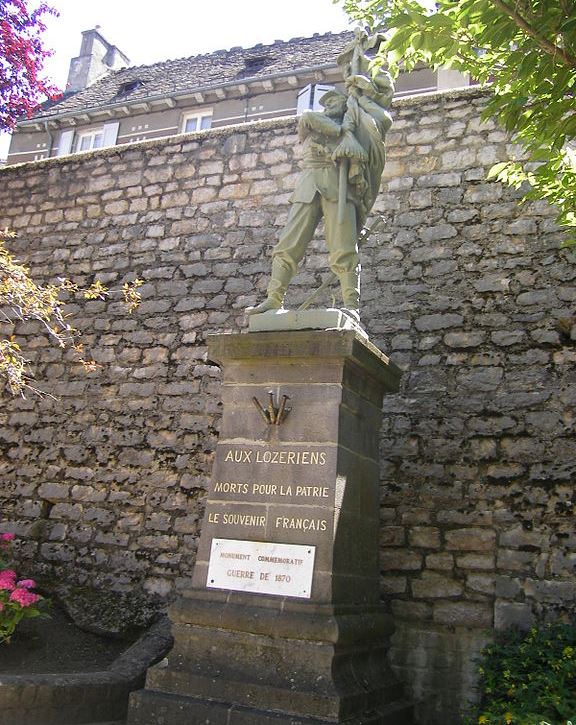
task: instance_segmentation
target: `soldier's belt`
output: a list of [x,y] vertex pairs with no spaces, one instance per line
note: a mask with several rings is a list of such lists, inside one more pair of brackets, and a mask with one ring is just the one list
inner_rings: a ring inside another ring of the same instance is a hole
[[332,169],[335,167],[335,163],[329,158],[324,159],[312,160],[306,160],[302,162],[301,167],[303,170],[312,169]]

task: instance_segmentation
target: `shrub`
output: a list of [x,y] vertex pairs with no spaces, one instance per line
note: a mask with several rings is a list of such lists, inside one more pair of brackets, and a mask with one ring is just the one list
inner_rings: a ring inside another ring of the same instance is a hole
[[483,650],[479,668],[482,700],[477,712],[467,722],[485,725],[570,725],[570,721],[576,721],[576,626],[558,623],[523,632],[509,630]]
[[23,619],[42,616],[44,607],[49,603],[38,594],[32,591],[37,586],[33,579],[19,579],[16,572],[13,568],[8,568],[8,559],[14,535],[8,533],[0,534],[0,644],[9,641],[17,626]]

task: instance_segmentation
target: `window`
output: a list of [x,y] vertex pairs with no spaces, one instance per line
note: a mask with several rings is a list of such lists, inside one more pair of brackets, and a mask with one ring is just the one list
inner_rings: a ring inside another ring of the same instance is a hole
[[183,118],[182,129],[181,133],[188,133],[210,129],[212,122],[212,110],[200,112],[190,114],[186,114]]
[[297,115],[300,115],[308,110],[321,111],[322,107],[319,102],[322,96],[328,91],[334,89],[334,86],[319,84],[309,84],[298,93],[297,104]]
[[238,79],[250,77],[256,75],[275,60],[273,56],[249,56],[244,59],[244,68],[237,74],[236,78]]
[[77,147],[77,151],[88,151],[94,149],[101,148],[103,145],[103,129],[100,129],[78,134]]
[[112,146],[116,144],[120,122],[112,121],[99,127],[80,130],[75,133],[74,129],[63,130],[60,135],[59,143],[57,149],[57,155],[60,156]]
[[126,96],[142,87],[145,82],[140,79],[134,79],[120,84],[115,97],[122,97]]

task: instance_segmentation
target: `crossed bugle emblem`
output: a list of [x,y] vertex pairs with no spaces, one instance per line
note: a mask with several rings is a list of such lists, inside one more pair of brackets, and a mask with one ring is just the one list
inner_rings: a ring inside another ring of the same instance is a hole
[[268,402],[265,409],[254,395],[252,401],[262,417],[268,425],[280,425],[289,413],[291,409],[286,407],[286,404],[289,399],[289,396],[283,395],[278,405],[276,405],[273,391],[269,391],[268,396]]

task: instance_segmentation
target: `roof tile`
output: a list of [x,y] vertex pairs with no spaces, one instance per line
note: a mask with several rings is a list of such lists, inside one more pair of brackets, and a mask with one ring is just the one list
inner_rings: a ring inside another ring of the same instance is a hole
[[[219,50],[206,54],[117,70],[83,90],[63,96],[61,100],[44,107],[35,117],[46,117],[104,107],[117,103],[168,97],[212,86],[219,86],[251,78],[263,78],[301,69],[335,64],[337,56],[353,35],[352,30],[336,34],[328,33],[306,38],[294,38],[288,41],[277,41],[269,45],[259,44],[250,48],[235,47],[229,50]],[[131,92],[122,94],[122,90],[135,81],[140,81]]]

